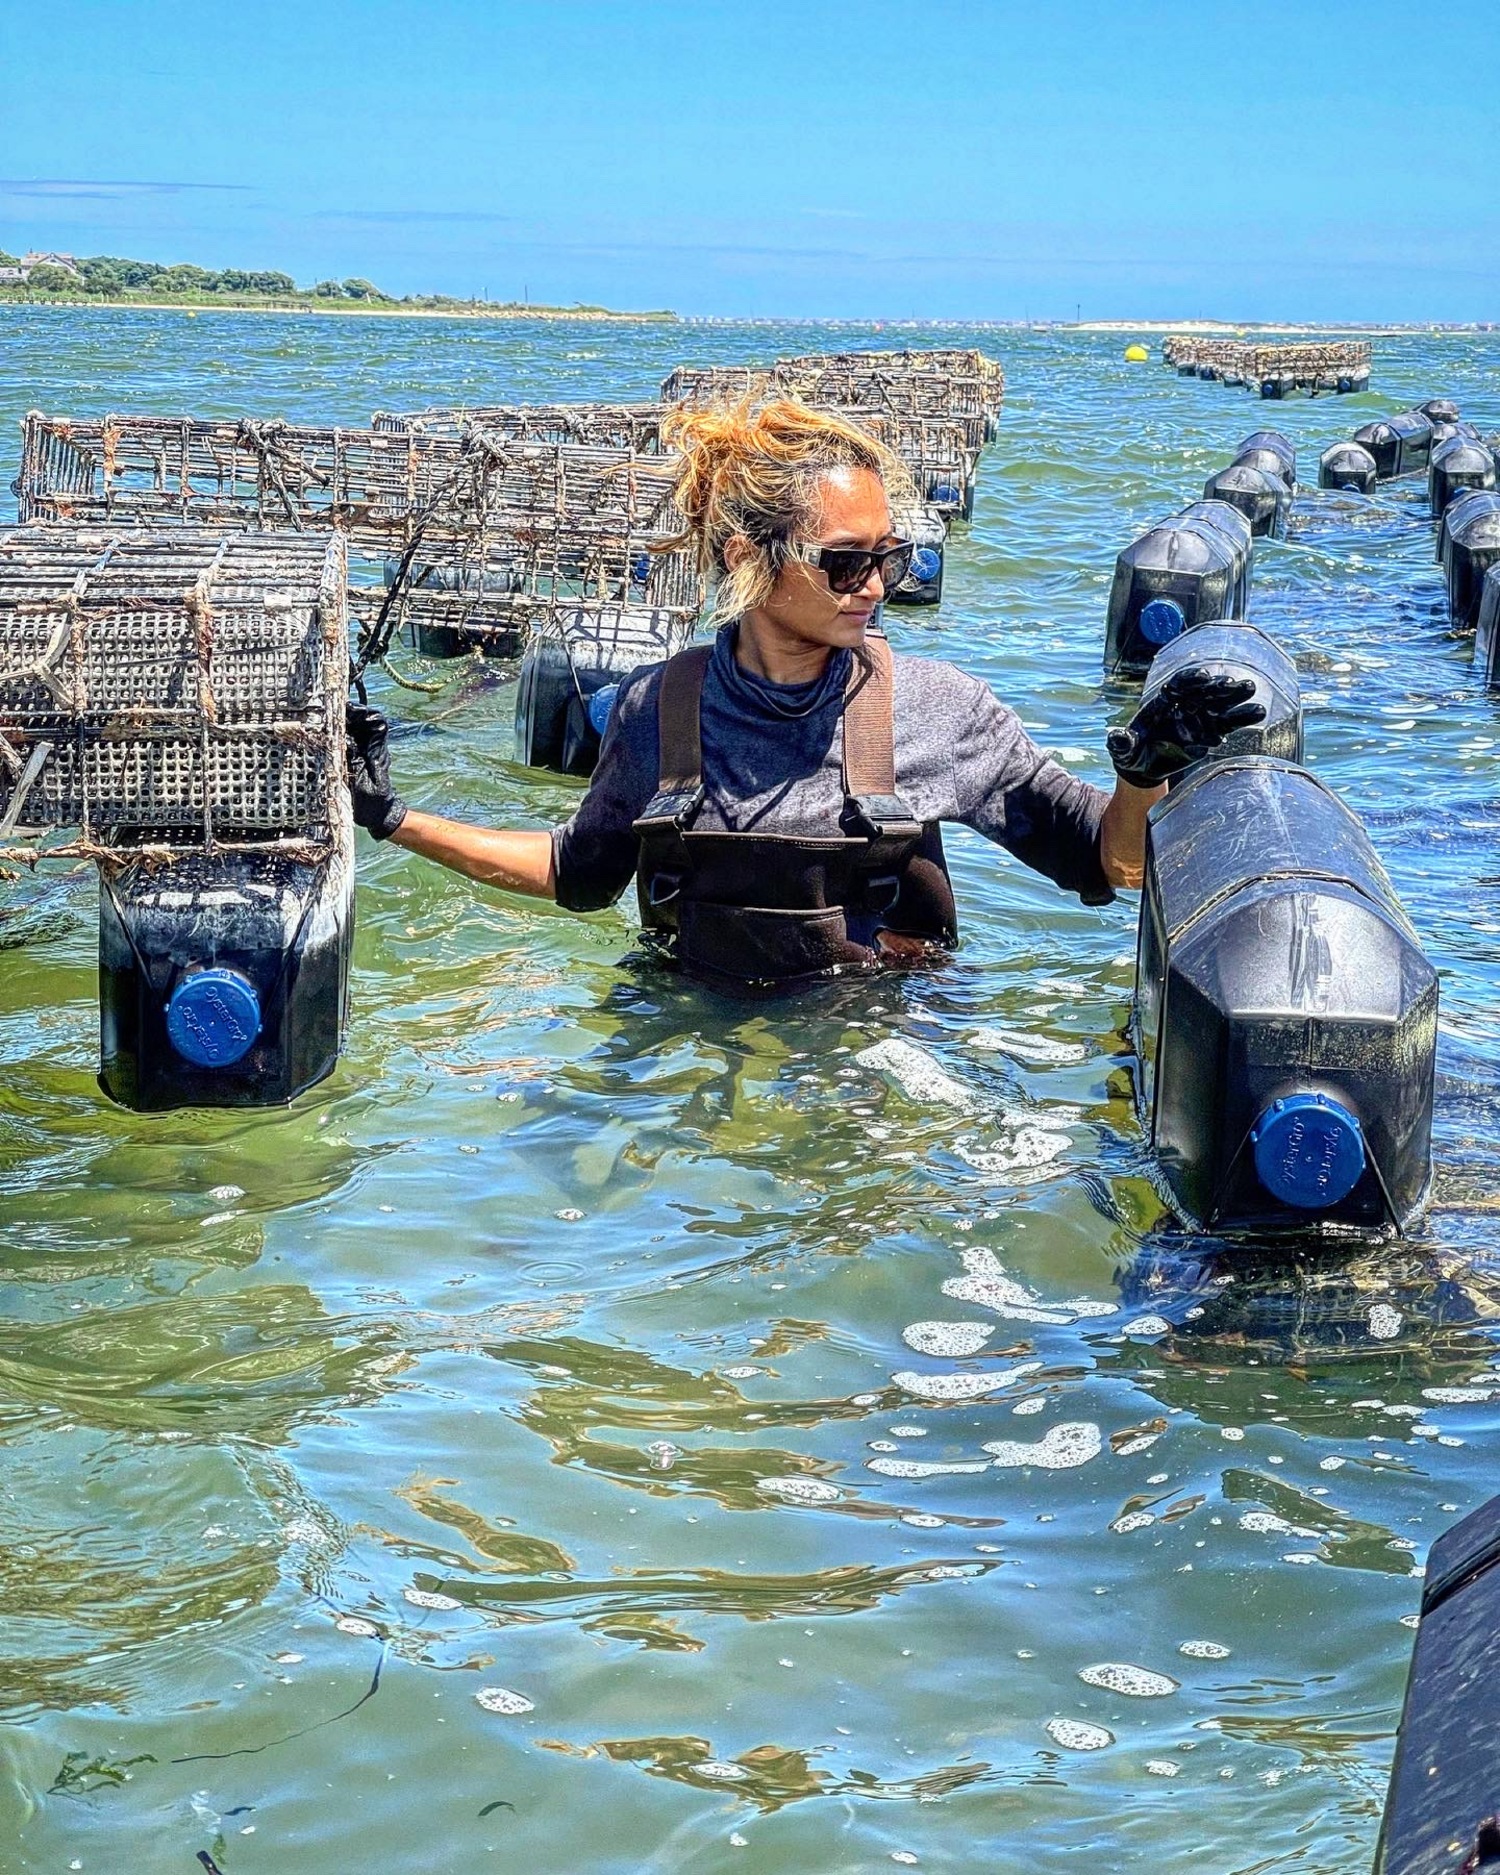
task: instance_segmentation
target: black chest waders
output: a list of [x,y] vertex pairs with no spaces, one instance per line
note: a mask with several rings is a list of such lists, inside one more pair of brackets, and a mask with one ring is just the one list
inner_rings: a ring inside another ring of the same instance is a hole
[[[634,827],[640,842],[638,885],[641,919],[648,939],[692,974],[743,989],[774,989],[920,957],[957,944],[956,911],[937,823],[920,823],[895,792],[892,659],[888,643],[872,636],[854,660],[842,715],[844,807],[827,837],[699,830],[694,826],[704,802],[699,703],[712,648],[691,647],[665,664],[659,698],[660,760],[658,791]],[[876,939],[882,932],[899,941],[884,954]]]

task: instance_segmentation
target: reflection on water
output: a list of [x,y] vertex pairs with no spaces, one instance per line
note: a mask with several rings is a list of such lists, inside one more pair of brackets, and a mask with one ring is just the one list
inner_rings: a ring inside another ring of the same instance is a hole
[[[1435,1204],[1418,1237],[1300,1261],[1177,1233],[1153,1189],[1129,1097],[1133,908],[1083,909],[961,832],[950,843],[966,946],[933,973],[828,988],[792,1005],[724,1003],[641,964],[624,911],[582,919],[485,896],[390,849],[363,848],[354,1031],[340,1073],[286,1113],[133,1116],[96,1093],[93,889],[87,873],[0,885],[0,1686],[1,1868],[176,1870],[466,1868],[491,1855],[532,1871],[1054,1867],[1091,1845],[1101,1867],[1366,1870],[1428,1544],[1494,1488],[1497,1148],[1496,714],[1446,625],[1421,491],[1404,484],[1367,501],[1303,491],[1291,540],[1259,551],[1253,612],[1299,660],[1312,760],[1363,814],[1443,978]],[[1012,395],[938,614],[893,615],[897,638],[976,670],[1084,774],[1103,780],[1102,727],[1130,698],[1098,682],[1103,607],[1116,546],[1197,487],[1261,413],[1231,393],[1121,363],[1116,339],[1003,333]],[[12,310],[4,409],[258,411],[357,424],[372,410],[459,397],[646,395],[679,353],[728,359],[827,343],[817,329],[595,329]],[[528,825],[565,815],[579,789],[514,765],[505,672],[435,668],[438,692],[392,692],[402,790],[421,803]],[[1367,417],[1441,390],[1493,425],[1494,340],[1381,340],[1375,397],[1278,407],[1305,459]]]

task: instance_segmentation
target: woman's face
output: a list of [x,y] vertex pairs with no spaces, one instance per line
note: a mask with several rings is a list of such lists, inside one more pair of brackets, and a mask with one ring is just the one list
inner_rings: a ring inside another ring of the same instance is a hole
[[[835,648],[858,647],[884,595],[879,572],[873,568],[862,587],[852,594],[833,594],[823,571],[802,561],[792,561],[782,569],[769,598],[757,611],[762,619],[804,644]],[[891,542],[891,513],[881,478],[867,470],[845,466],[829,472],[822,481],[819,523],[812,544],[873,549]]]

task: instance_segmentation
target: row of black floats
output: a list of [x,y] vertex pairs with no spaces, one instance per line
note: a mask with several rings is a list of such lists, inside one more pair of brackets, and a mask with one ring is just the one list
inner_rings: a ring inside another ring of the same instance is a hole
[[1500,687],[1500,438],[1486,436],[1462,417],[1453,401],[1440,398],[1362,427],[1351,442],[1332,445],[1319,464],[1321,485],[1369,492],[1379,483],[1420,474],[1426,475],[1428,504],[1435,530],[1435,557],[1443,572],[1450,618],[1457,634],[1474,636],[1474,655],[1489,687]]
[[1296,484],[1295,447],[1279,431],[1259,430],[1244,439],[1230,465],[1207,478],[1203,498],[1148,529],[1118,556],[1106,617],[1105,668],[1112,676],[1142,676],[1163,646],[1202,621],[1246,618],[1255,539],[1284,535]]
[[[1148,698],[1189,667],[1252,681],[1265,721],[1239,730],[1189,771],[1150,812],[1133,1021],[1138,1063],[1137,1100],[1165,1199],[1187,1228],[1232,1236],[1324,1238],[1409,1227],[1428,1195],[1438,983],[1360,821],[1327,785],[1303,766],[1303,723],[1297,671],[1285,651],[1245,619],[1253,552],[1248,481],[1232,506],[1221,477],[1209,480],[1222,491],[1150,530],[1119,557],[1110,600],[1105,664],[1114,677],[1142,677]],[[1263,535],[1282,525],[1296,477],[1292,446],[1276,432],[1257,432],[1240,447],[1239,467],[1278,486],[1260,509]]]
[[138,1109],[286,1102],[333,1070],[346,1023],[355,867],[343,730],[348,665],[345,540],[336,535],[249,533],[191,526],[168,530],[129,526],[34,525],[0,529],[0,875],[50,859],[93,860],[99,872],[100,1085],[114,1100]]
[[1436,398],[1389,417],[1372,421],[1356,430],[1351,440],[1334,443],[1323,453],[1319,466],[1319,487],[1371,493],[1379,482],[1428,471],[1434,453],[1463,430],[1457,406],[1448,399]]

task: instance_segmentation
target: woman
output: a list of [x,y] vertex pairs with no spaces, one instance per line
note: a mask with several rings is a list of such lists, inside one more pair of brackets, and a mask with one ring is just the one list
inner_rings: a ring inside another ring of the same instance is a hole
[[349,712],[355,819],[370,832],[485,884],[546,898],[578,912],[607,908],[635,875],[644,932],[657,947],[696,974],[733,985],[768,987],[933,955],[957,944],[957,919],[939,831],[943,820],[965,823],[1091,904],[1142,882],[1146,813],[1169,777],[1261,712],[1248,682],[1184,671],[1108,741],[1118,780],[1111,796],[1072,776],[1037,747],[986,685],[945,663],[893,653],[874,625],[876,609],[906,574],[913,548],[893,535],[887,492],[904,474],[887,449],[850,424],[792,401],[673,414],[663,430],[683,453],[677,498],[704,568],[716,579],[717,640],[633,673],[620,688],[590,788],[572,818],[557,831],[490,831],[407,808],[391,787],[385,723],[373,710]]

